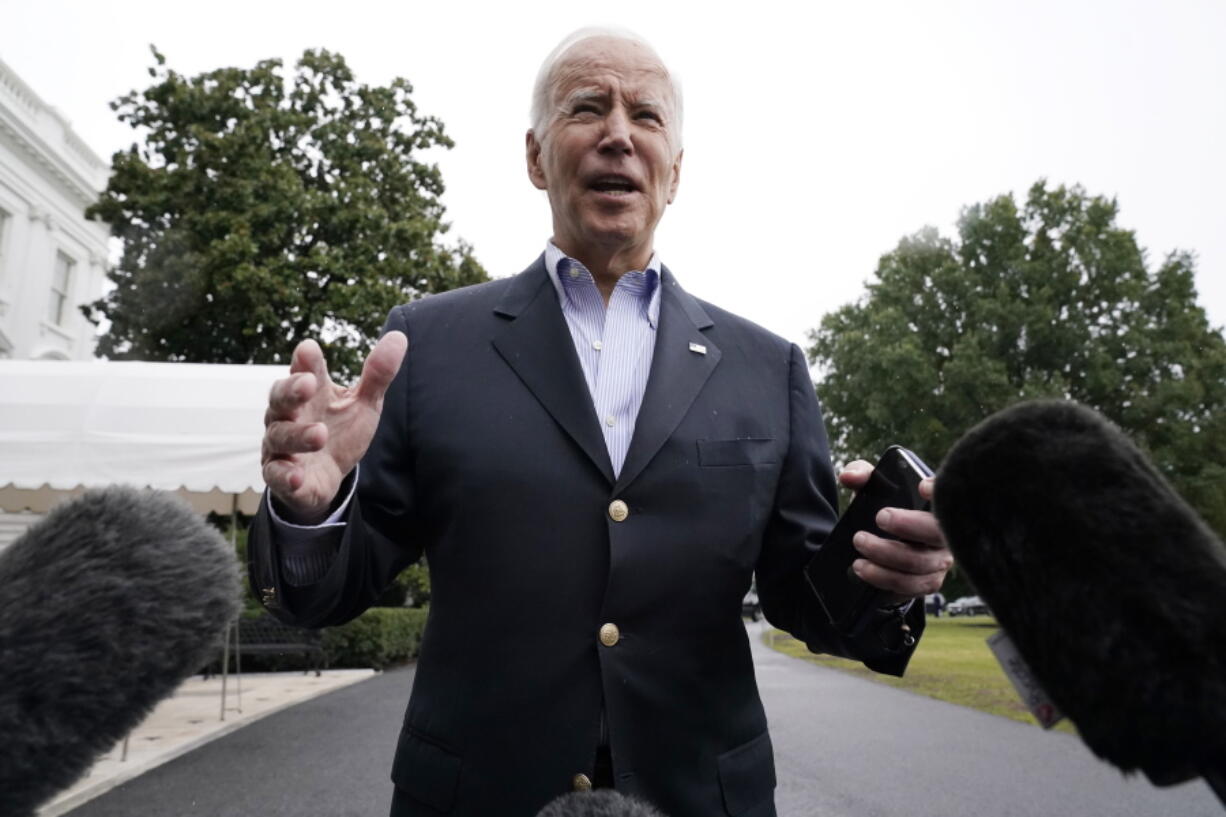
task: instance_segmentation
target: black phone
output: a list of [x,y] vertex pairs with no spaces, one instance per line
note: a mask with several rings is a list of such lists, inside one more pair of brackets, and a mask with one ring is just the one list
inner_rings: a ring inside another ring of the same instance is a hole
[[878,511],[886,507],[929,511],[929,503],[920,496],[918,488],[920,481],[933,475],[932,471],[914,452],[894,444],[883,453],[867,483],[856,495],[836,524],[827,540],[805,568],[806,576],[828,618],[842,635],[853,636],[870,620],[873,613],[884,604],[886,593],[862,581],[851,569],[852,562],[861,556],[852,543],[852,538],[860,529],[889,539],[894,537],[878,528],[875,519]]

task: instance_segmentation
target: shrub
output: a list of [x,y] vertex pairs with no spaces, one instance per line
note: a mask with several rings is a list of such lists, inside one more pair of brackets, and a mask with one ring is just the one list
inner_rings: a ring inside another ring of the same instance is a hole
[[418,654],[429,609],[401,608],[372,608],[347,624],[323,630],[323,642],[331,668],[358,667],[371,667],[379,669],[409,660]]
[[[428,609],[402,608],[373,608],[347,624],[322,630],[322,640],[329,668],[370,668],[381,669],[410,660],[418,655]],[[285,653],[245,655],[242,659],[243,672],[288,671],[309,670],[315,662],[308,656],[291,651]],[[203,672],[220,673],[220,647],[213,660],[203,668]],[[267,614],[261,609],[243,611],[243,617],[252,618]],[[237,668],[232,656],[231,671]]]

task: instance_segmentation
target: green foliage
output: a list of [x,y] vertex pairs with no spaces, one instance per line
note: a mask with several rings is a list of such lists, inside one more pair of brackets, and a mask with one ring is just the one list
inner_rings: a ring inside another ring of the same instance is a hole
[[429,603],[431,596],[431,586],[428,566],[424,558],[402,571],[397,580],[406,588],[406,594],[408,602],[412,607],[419,608],[423,607]]
[[408,81],[399,78],[382,88],[357,83],[341,55],[307,50],[287,77],[279,60],[266,60],[249,69],[222,68],[189,78],[171,71],[155,48],[154,84],[142,92],[133,91],[112,103],[120,119],[142,134],[144,143],[115,154],[109,186],[86,214],[107,222],[124,244],[123,260],[108,275],[117,288],[83,310],[93,321],[111,321],[97,349],[109,358],[234,363],[285,363],[299,339],[320,339],[332,369],[346,380],[354,377],[389,308],[420,296],[487,279],[465,243],[448,249],[438,239],[447,230],[439,197],[445,189],[437,167],[420,159],[423,150],[453,146],[438,119],[418,114]]
[[409,660],[418,654],[428,613],[428,609],[396,608],[371,608],[357,618],[343,625],[326,629],[323,633],[323,642],[331,668],[358,667],[371,667],[379,669]]
[[811,335],[810,359],[824,372],[817,389],[836,456],[872,458],[892,442],[907,444],[935,466],[966,429],[1012,402],[1035,397],[1071,398],[1099,410],[1132,436],[1177,489],[1218,532],[1226,535],[1226,338],[1208,325],[1193,285],[1194,260],[1189,253],[1173,252],[1152,271],[1132,232],[1116,226],[1116,202],[1088,195],[1079,187],[1050,189],[1039,181],[1020,209],[1009,194],[963,210],[955,241],[928,228],[902,240],[896,249],[882,257],[865,297],[828,315]]
[[424,557],[417,562],[407,567],[398,574],[391,585],[386,588],[375,604],[379,607],[408,607],[421,608],[428,604],[430,599],[430,580],[427,566]]

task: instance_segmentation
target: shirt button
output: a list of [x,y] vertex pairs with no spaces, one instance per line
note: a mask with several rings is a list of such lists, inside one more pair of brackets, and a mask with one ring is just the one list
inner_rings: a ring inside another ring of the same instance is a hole
[[615,426],[615,419],[611,414],[605,417],[605,422],[607,426],[611,427]]
[[575,775],[572,779],[572,786],[574,791],[579,792],[586,792],[592,790],[592,784],[587,775],[581,773]]
[[620,641],[620,632],[618,627],[612,623],[606,623],[600,628],[599,637],[602,644],[607,647],[613,647]]
[[608,508],[609,516],[616,522],[621,522],[628,518],[629,512],[627,504],[623,501],[619,499],[611,502]]
[[593,348],[598,351],[602,350],[603,344],[601,340],[597,340],[592,343]]

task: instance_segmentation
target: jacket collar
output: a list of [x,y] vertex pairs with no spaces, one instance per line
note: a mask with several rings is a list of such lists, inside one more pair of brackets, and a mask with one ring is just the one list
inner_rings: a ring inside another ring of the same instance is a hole
[[720,350],[703,332],[714,325],[703,306],[682,289],[666,266],[662,268],[660,317],[651,369],[626,460],[616,480],[574,346],[545,267],[543,255],[512,281],[494,312],[509,320],[492,344],[528,388],[619,493],[632,482],[650,462],[686,414],[722,356]]

